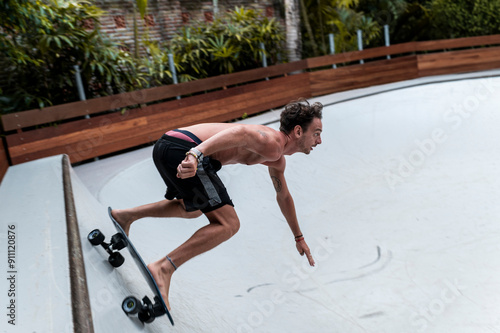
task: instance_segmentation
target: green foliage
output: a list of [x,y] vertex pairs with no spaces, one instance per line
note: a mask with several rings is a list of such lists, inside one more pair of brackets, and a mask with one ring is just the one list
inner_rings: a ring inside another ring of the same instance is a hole
[[394,0],[303,0],[307,8],[308,17],[314,32],[314,41],[320,43],[319,54],[314,54],[311,39],[306,29],[302,29],[304,37],[304,57],[327,54],[327,45],[323,36],[331,32],[335,33],[336,52],[350,51],[357,49],[356,38],[356,29],[362,29],[364,46],[384,46],[384,37],[381,32],[383,24],[389,25],[391,42],[393,44],[412,41],[442,39],[495,34],[500,33],[500,0],[459,0],[455,1],[443,0],[416,0],[410,1]]
[[[409,38],[407,41],[413,40],[414,34],[413,28],[407,29],[408,26],[412,26],[415,19],[419,19],[421,15],[416,15],[415,11],[409,7],[414,6],[405,0],[360,0],[355,7],[356,11],[363,12],[365,16],[370,18],[378,23],[380,27],[388,24],[390,31],[391,43],[396,43],[396,41],[400,39],[400,36],[405,34],[404,31],[411,30],[413,35],[406,35],[402,38]],[[384,33],[380,33],[378,36],[370,40],[370,46],[380,46],[385,45]],[[415,8],[421,8],[419,5]]]
[[[4,87],[3,96],[0,103],[2,113],[54,105],[78,100],[74,76],[74,65],[79,64],[86,92],[87,98],[130,90],[140,85],[140,77],[136,76],[134,60],[125,52],[120,50],[118,46],[104,37],[99,30],[99,21],[102,11],[87,1],[79,0],[50,0],[45,1],[33,0],[9,0],[1,4],[0,25],[4,28],[0,35],[1,66],[2,75],[8,75],[8,85]],[[88,28],[88,24],[94,24],[93,30]]]
[[140,71],[139,80],[141,80],[141,86],[146,88],[164,85],[172,83],[172,75],[168,67],[169,62],[168,58],[168,54],[158,47],[157,43],[154,43],[146,41],[145,45],[148,51],[148,56],[141,59],[137,59],[138,69]]
[[432,13],[433,32],[433,36],[440,39],[472,36],[496,34],[500,33],[500,1],[496,0],[477,0],[473,1],[461,0],[452,1],[440,0],[433,0],[430,5],[430,9]]
[[[304,57],[308,57],[324,55],[329,53],[329,46],[326,42],[325,36],[330,33],[333,33],[335,37],[335,51],[338,53],[357,50],[357,30],[361,29],[363,33],[363,41],[365,46],[371,45],[373,41],[378,39],[381,33],[381,25],[371,17],[356,9],[361,0],[303,0],[307,9],[306,13],[306,17],[302,16],[303,21],[307,20],[311,27],[313,36],[311,37],[304,24],[302,31],[304,38],[303,49]],[[320,46],[316,49],[313,45],[318,42]]]
[[180,81],[190,80],[194,78],[202,78],[254,68],[261,66],[262,54],[261,43],[263,43],[269,63],[277,63],[280,56],[283,52],[283,42],[285,38],[284,30],[277,20],[267,18],[259,11],[237,7],[232,11],[228,12],[209,23],[198,22],[191,26],[183,28],[169,43],[169,49],[174,53],[178,71],[181,77]]
[[183,75],[180,79],[181,82],[190,81],[191,78],[202,78],[208,76],[207,68],[209,63],[209,58],[208,45],[205,39],[204,30],[201,26],[189,27],[183,27],[180,34],[177,34],[170,42],[170,49],[174,55],[174,61],[181,71],[180,71]]
[[[412,41],[433,40],[495,34],[500,33],[500,0],[477,0],[473,1],[465,0],[450,1],[446,0],[415,0],[411,1],[395,0],[360,0],[357,10],[363,11],[381,24],[388,24],[390,27],[391,43],[400,43]],[[384,39],[380,39],[377,44],[382,45]]]
[[431,13],[425,4],[417,1],[406,4],[407,5],[394,22],[390,24],[391,38],[391,44],[401,43],[415,41],[429,40],[433,39],[432,32],[432,26]]

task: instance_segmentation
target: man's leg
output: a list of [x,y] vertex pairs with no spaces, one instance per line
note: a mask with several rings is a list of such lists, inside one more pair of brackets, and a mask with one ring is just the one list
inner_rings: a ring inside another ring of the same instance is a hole
[[193,218],[199,217],[202,214],[201,211],[187,212],[184,206],[183,200],[174,199],[176,200],[163,200],[158,202],[127,209],[116,209],[112,210],[112,215],[121,226],[128,236],[131,224],[135,221],[147,217],[170,217]]
[[[168,256],[173,262],[178,267],[194,257],[212,249],[218,245],[232,237],[239,229],[239,220],[233,207],[229,205],[225,206],[205,214],[211,223],[197,231],[184,243],[176,249],[169,253]],[[159,260],[148,265],[151,272],[169,309],[168,296],[171,277],[175,269],[171,263],[164,257]]]

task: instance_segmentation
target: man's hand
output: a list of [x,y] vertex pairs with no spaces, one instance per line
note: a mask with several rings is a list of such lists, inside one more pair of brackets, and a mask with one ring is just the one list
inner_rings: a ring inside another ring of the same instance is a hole
[[180,163],[177,169],[177,177],[183,179],[189,178],[195,176],[196,174],[198,162],[196,158],[195,157],[191,155],[187,155],[185,159]]
[[296,247],[300,255],[302,256],[305,254],[308,260],[310,265],[314,267],[315,263],[310,250],[304,239],[302,238],[301,240],[296,242]]

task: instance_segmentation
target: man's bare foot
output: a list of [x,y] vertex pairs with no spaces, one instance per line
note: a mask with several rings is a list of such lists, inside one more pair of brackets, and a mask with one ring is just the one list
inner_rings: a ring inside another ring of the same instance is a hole
[[165,257],[157,261],[149,264],[148,267],[159,289],[163,299],[169,311],[171,310],[168,299],[169,290],[171,278],[175,270],[170,262],[169,262]]
[[122,228],[127,235],[129,235],[130,226],[134,220],[125,210],[114,209],[110,212],[113,217],[118,223]]

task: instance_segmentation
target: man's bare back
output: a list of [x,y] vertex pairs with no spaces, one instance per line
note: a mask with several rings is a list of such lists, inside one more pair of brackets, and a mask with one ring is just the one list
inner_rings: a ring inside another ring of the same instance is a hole
[[222,165],[233,164],[244,164],[249,165],[260,164],[264,164],[268,166],[282,158],[284,147],[287,141],[285,135],[280,132],[263,125],[249,125],[221,123],[205,123],[182,128],[180,130],[186,130],[197,136],[201,141],[205,142],[211,139],[217,139],[217,136],[224,136],[230,132],[244,140],[245,132],[248,136],[246,139],[259,142],[253,142],[247,145],[231,147],[216,151],[211,154],[204,153],[219,161]]

